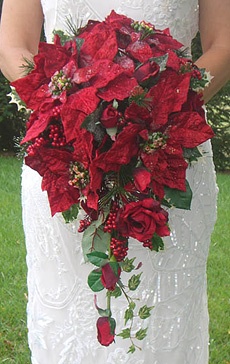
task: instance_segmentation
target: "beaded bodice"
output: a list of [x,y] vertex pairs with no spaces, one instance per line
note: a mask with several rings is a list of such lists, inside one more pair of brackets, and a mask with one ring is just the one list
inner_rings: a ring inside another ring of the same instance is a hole
[[127,15],[137,20],[143,20],[151,22],[157,27],[161,29],[169,27],[172,35],[187,47],[189,47],[192,39],[195,35],[198,29],[198,0],[77,0],[41,0],[44,12],[45,20],[45,30],[48,41],[52,40],[52,33],[53,29],[66,29],[66,19],[70,14],[75,24],[79,24],[81,21],[84,25],[90,19],[97,19],[102,20],[113,9],[117,12]]

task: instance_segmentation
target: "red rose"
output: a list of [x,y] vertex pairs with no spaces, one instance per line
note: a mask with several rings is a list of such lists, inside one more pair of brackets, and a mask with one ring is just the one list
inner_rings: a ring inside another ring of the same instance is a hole
[[100,317],[97,321],[97,333],[98,333],[97,337],[100,344],[104,346],[108,346],[113,342],[114,342],[115,331],[116,323],[114,319],[110,317]]
[[140,241],[144,241],[152,238],[155,232],[160,236],[165,236],[169,235],[169,229],[167,225],[168,217],[168,213],[163,209],[161,207],[159,202],[151,198],[148,198],[141,201],[134,202],[128,203],[118,217],[119,221],[117,222],[118,228],[120,232],[123,236],[130,236]]
[[113,263],[108,263],[103,266],[102,267],[102,272],[101,281],[104,287],[109,290],[112,291],[115,289],[116,284],[120,278],[121,270],[120,266],[115,262]]
[[119,118],[119,114],[117,110],[110,104],[103,112],[100,120],[104,127],[107,128],[111,128],[117,126],[118,118]]

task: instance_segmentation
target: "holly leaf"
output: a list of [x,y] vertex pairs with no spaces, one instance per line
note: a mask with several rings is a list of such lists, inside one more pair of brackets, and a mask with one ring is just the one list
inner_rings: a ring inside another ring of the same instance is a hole
[[104,287],[101,281],[101,274],[102,276],[101,270],[97,269],[98,270],[94,270],[91,272],[90,273],[88,277],[88,284],[89,286],[93,292],[98,292],[104,289]]
[[185,148],[183,152],[184,159],[185,158],[188,162],[189,163],[190,163],[194,161],[197,161],[201,156],[202,158],[202,155],[198,148],[196,147],[194,148]]
[[90,253],[89,253],[86,255],[89,261],[96,266],[100,267],[107,263],[108,259],[108,255],[102,252],[94,251]]
[[186,192],[175,189],[170,188],[166,186],[164,187],[165,195],[165,199],[173,206],[181,209],[190,210],[192,197],[192,191],[189,185],[188,181],[186,181]]

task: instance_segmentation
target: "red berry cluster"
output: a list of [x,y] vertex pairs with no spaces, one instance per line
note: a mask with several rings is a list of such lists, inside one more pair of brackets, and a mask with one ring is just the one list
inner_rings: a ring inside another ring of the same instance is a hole
[[114,202],[111,209],[104,227],[104,232],[112,233],[112,230],[116,229],[116,223],[117,213],[119,209],[119,208],[116,202]]
[[113,237],[111,240],[110,245],[110,249],[111,249],[113,254],[118,262],[123,260],[127,254],[128,250],[128,241],[127,239],[117,238]]
[[55,106],[53,109],[53,114],[54,118],[58,119],[60,117],[61,107],[59,106]]
[[153,246],[151,240],[147,239],[149,240],[145,240],[143,243],[142,241],[143,247],[146,247],[150,249],[151,251],[153,248]]
[[79,232],[84,232],[87,228],[88,227],[90,226],[91,222],[91,220],[89,216],[88,215],[82,220],[80,220],[78,231]]
[[64,132],[63,127],[62,125],[57,125],[53,124],[55,125],[50,125],[50,127],[49,138],[53,147],[64,147],[66,144],[66,139],[63,133]]
[[47,141],[43,138],[45,137],[37,137],[34,142],[34,143],[28,146],[26,150],[26,151],[29,157],[30,156],[34,156],[35,154],[36,149],[37,149],[46,144],[47,144]]

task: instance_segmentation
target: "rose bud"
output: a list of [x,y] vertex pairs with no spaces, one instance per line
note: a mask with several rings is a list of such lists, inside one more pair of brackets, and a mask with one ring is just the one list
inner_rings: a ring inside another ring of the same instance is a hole
[[139,83],[144,81],[151,77],[156,76],[159,72],[160,68],[158,64],[156,62],[152,61],[148,61],[139,67],[135,73],[135,77]]
[[97,327],[97,337],[100,344],[104,346],[109,346],[113,341],[114,343],[115,331],[116,323],[114,319],[110,317],[99,317],[99,318],[96,325]]
[[133,175],[134,179],[134,183],[136,187],[139,191],[144,192],[149,185],[150,185],[151,179],[151,175],[149,171],[142,167],[139,167],[135,169]]
[[106,263],[103,267],[102,265],[102,270],[101,281],[104,287],[109,290],[112,291],[114,290],[119,279],[120,278],[121,270],[120,266],[115,262],[111,263]]
[[103,112],[100,120],[102,125],[106,128],[111,128],[116,127],[118,122],[119,116],[119,112],[110,104]]

